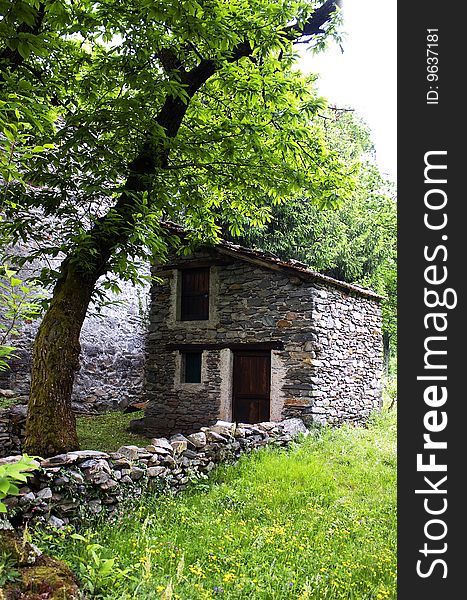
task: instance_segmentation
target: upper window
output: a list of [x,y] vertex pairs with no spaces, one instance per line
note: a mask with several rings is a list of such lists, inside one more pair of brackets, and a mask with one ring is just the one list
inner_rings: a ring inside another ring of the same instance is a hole
[[182,321],[197,320],[209,320],[209,268],[195,268],[181,271],[182,280],[181,281],[181,306],[180,317]]

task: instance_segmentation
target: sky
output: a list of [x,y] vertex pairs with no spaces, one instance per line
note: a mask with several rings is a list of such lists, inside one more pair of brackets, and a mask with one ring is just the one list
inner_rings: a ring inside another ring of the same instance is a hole
[[343,28],[346,33],[342,45],[344,52],[335,43],[331,43],[326,51],[318,54],[304,51],[300,66],[303,71],[320,74],[317,84],[320,95],[326,97],[331,105],[353,108],[370,127],[376,150],[376,159],[381,172],[394,182],[396,181],[396,130],[397,126],[396,107],[396,16],[397,0],[344,0],[344,23]]

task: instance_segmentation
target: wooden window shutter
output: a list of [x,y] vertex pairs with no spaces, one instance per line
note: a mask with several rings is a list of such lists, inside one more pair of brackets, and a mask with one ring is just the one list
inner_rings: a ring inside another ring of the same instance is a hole
[[181,320],[209,320],[209,268],[198,268],[182,270],[181,301]]

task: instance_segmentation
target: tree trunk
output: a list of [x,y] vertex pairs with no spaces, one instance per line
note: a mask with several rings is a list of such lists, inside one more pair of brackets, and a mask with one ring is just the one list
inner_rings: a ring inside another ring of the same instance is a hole
[[79,337],[97,278],[80,274],[68,263],[64,269],[64,274],[55,287],[52,300],[38,331],[33,347],[32,376],[24,449],[28,454],[46,457],[78,449],[79,444],[76,432],[75,418],[71,406],[71,396],[75,372],[79,369],[80,342]]

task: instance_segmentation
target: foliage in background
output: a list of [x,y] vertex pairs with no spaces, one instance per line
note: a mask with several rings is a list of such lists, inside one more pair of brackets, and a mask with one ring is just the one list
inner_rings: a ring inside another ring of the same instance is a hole
[[383,407],[388,410],[397,409],[397,376],[393,374],[397,371],[394,367],[393,369],[390,369],[390,373],[383,378],[383,389],[382,391]]
[[19,336],[21,325],[39,316],[42,309],[41,302],[44,298],[44,294],[36,282],[32,281],[26,283],[17,276],[17,272],[4,265],[0,270],[0,372],[8,369],[8,361],[13,355],[15,347],[10,345],[15,336]]
[[383,331],[386,347],[386,358],[389,362],[389,349],[394,356],[397,341],[396,318],[397,283],[396,278],[397,241],[396,237],[397,217],[395,186],[381,175],[373,160],[374,151],[368,127],[351,110],[328,110],[320,112],[323,130],[328,146],[337,153],[354,175],[356,184],[351,199],[341,206],[333,209],[321,210],[308,196],[300,195],[286,204],[272,207],[273,220],[263,227],[249,228],[237,241],[249,246],[255,246],[274,253],[285,259],[292,258],[303,262],[312,269],[341,280],[369,287],[386,297],[382,305],[383,317]]
[[92,585],[100,589],[100,598],[110,600],[187,598],[212,599],[220,595],[227,600],[262,600],[289,598],[316,600],[396,599],[396,430],[395,411],[381,413],[367,428],[317,428],[303,443],[288,451],[269,449],[242,457],[236,465],[217,468],[210,479],[179,495],[147,496],[138,507],[125,511],[114,524],[100,520],[79,532],[83,539],[73,539],[70,530],[35,533],[35,543],[66,561],[79,573],[89,561],[89,544],[98,544],[98,564],[113,559],[113,579],[91,573]]
[[14,405],[18,404],[18,398],[14,397],[7,397],[1,394],[0,395],[0,410],[9,408]]

